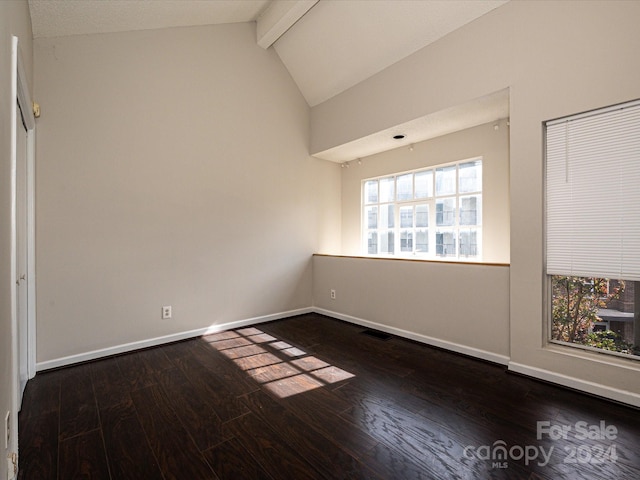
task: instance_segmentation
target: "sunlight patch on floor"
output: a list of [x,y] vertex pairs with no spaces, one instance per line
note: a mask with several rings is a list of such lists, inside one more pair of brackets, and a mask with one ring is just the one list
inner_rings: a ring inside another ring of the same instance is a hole
[[301,349],[276,338],[254,327],[221,332],[203,337],[210,346],[231,360],[254,380],[279,397],[283,398],[312,390],[353,378],[354,375],[305,352]]

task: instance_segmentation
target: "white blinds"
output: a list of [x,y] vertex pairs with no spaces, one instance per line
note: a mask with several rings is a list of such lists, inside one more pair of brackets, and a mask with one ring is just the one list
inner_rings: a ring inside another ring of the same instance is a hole
[[546,227],[547,273],[551,274],[622,279],[640,281],[640,100],[546,123]]

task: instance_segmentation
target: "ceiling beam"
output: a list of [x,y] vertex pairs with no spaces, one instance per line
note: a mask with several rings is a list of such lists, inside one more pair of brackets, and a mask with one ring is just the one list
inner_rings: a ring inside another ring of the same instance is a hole
[[257,42],[262,48],[267,49],[274,43],[305,14],[320,0],[274,0],[264,12],[260,16],[257,20],[256,30],[257,34]]

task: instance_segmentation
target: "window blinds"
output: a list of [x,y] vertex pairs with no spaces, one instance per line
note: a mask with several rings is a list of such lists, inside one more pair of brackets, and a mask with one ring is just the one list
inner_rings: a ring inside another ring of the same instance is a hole
[[620,105],[546,122],[546,248],[547,274],[608,278],[640,281],[640,100]]

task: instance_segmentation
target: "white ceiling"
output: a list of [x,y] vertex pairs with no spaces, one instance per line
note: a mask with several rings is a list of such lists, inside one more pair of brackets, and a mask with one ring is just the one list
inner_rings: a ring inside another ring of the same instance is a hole
[[[184,26],[247,22],[257,22],[257,43],[264,48],[273,46],[310,106],[314,106],[342,92],[503,4],[509,0],[29,0],[34,37],[44,37],[130,31]],[[351,144],[345,150],[329,152],[326,159],[341,162],[391,148],[380,142],[389,132],[380,133]],[[432,138],[436,123],[440,131],[467,128],[469,121],[457,127],[453,115],[425,117],[402,127],[417,130],[428,128],[432,130],[420,134],[423,139]],[[486,119],[472,108],[475,104],[486,109],[487,101],[473,103],[461,109],[471,119]],[[503,101],[497,108],[504,113]]]
[[268,4],[270,0],[28,0],[31,16],[34,37],[45,37],[117,32],[200,25],[247,22],[254,21]]
[[362,1],[340,0],[321,0],[284,35],[275,43],[274,47],[311,106],[317,105],[380,71],[506,2],[506,0],[372,0]]

